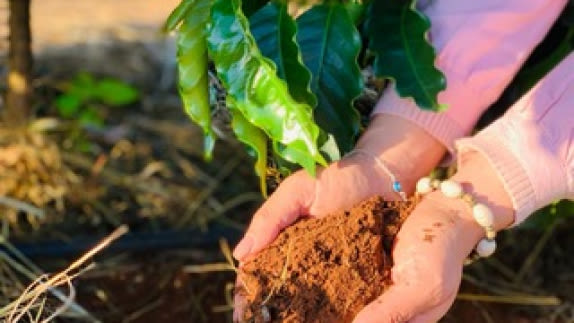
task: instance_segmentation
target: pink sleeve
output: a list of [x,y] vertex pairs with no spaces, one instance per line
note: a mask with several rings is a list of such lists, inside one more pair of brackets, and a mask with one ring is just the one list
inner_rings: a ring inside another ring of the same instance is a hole
[[403,117],[421,126],[442,143],[452,152],[454,140],[468,134],[484,110],[498,98],[532,50],[543,38],[567,2],[566,0],[479,0],[438,0],[429,1],[430,5],[419,6],[431,20],[430,38],[438,53],[436,65],[445,73],[447,81],[447,89],[439,94],[439,102],[448,104],[449,108],[445,113],[425,112],[416,107],[412,99],[401,99],[392,88],[387,89],[375,109],[374,113],[385,113]]
[[473,150],[483,154],[497,172],[511,198],[515,212],[515,224],[519,223],[534,211],[556,200],[565,198],[574,199],[574,53],[572,53],[512,107],[505,115],[472,138],[462,139],[455,143],[459,152],[459,160],[463,160],[466,152]]

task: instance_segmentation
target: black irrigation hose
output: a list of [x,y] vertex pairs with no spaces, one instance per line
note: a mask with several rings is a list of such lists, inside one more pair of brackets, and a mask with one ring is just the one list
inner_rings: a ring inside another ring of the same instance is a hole
[[[115,254],[125,252],[144,252],[171,249],[196,248],[218,248],[218,242],[220,238],[225,238],[230,244],[234,244],[240,237],[242,233],[235,229],[220,225],[213,225],[206,230],[196,229],[181,231],[172,231],[174,230],[155,232],[130,232],[119,239],[102,251],[102,254]],[[14,245],[21,253],[30,258],[57,257],[55,258],[76,257],[84,253],[99,242],[104,236],[97,237],[80,238],[65,242],[57,240],[46,241],[42,241],[31,243],[14,243]],[[0,250],[5,252],[10,253],[5,247],[0,246]]]

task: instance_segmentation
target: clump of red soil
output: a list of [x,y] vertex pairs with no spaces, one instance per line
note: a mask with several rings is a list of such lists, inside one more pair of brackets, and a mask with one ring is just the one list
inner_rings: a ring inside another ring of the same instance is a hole
[[240,287],[237,292],[245,295],[248,305],[243,318],[247,322],[314,322],[319,323],[350,322],[362,308],[384,292],[390,284],[390,270],[392,266],[391,247],[394,239],[402,223],[415,205],[416,201],[402,202],[387,202],[378,197],[374,197],[363,202],[349,211],[340,212],[320,219],[303,219],[283,231],[273,243],[254,258],[243,264],[239,274]]

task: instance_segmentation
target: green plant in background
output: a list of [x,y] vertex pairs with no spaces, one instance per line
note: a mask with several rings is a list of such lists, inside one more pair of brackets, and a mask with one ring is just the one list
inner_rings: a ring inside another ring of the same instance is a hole
[[63,92],[55,99],[55,105],[60,116],[64,118],[78,120],[81,125],[97,126],[98,127],[103,126],[104,121],[98,105],[104,105],[110,107],[121,107],[136,102],[139,98],[139,93],[137,89],[122,81],[110,78],[95,79],[91,74],[85,73],[80,73],[73,79],[62,86]]
[[316,165],[335,160],[353,148],[360,130],[360,118],[353,101],[362,93],[364,86],[358,59],[361,52],[368,51],[374,58],[374,71],[376,76],[394,80],[399,94],[404,97],[411,97],[421,108],[436,111],[445,109],[437,100],[437,94],[445,88],[445,77],[434,67],[435,53],[426,36],[430,25],[428,19],[414,8],[416,1],[317,1],[299,16],[291,14],[289,1],[191,0],[183,0],[167,19],[165,30],[177,30],[179,88],[186,112],[202,128],[205,135],[205,157],[211,158],[215,136],[211,126],[211,107],[213,102],[209,102],[208,59],[212,60],[218,75],[227,93],[227,106],[233,118],[232,127],[239,140],[246,144],[257,155],[256,172],[262,179],[261,184],[264,191],[264,179],[268,156],[273,156],[278,163],[299,165],[314,175]]
[[546,230],[550,228],[556,224],[560,220],[574,217],[574,202],[567,200],[562,200],[556,202],[533,213],[525,222],[520,225],[521,228],[537,230]]

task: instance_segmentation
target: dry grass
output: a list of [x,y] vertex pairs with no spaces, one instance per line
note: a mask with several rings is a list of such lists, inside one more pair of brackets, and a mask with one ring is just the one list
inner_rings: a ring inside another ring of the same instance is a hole
[[27,220],[32,227],[39,227],[46,215],[39,209],[49,204],[53,204],[59,210],[63,210],[64,206],[63,198],[68,191],[71,183],[77,181],[77,177],[62,163],[58,146],[41,133],[29,130],[23,130],[11,131],[3,129],[0,136],[0,210],[11,225],[16,227],[20,224],[18,220],[18,212],[24,212],[27,216]]
[[[87,263],[90,259],[117,239],[129,231],[127,226],[121,226],[62,271],[54,275],[42,274],[38,276],[16,297],[0,308],[0,320],[10,323],[21,322],[50,322],[55,318],[71,310],[82,317],[85,321],[94,322],[100,322],[74,302],[76,293],[71,281],[95,265]],[[10,268],[32,279],[37,268],[27,259],[21,255],[17,255],[18,260],[3,251],[0,256],[4,268]],[[61,305],[51,308],[47,306],[48,299],[56,297]],[[64,296],[57,288],[63,286],[67,287],[68,293]]]

